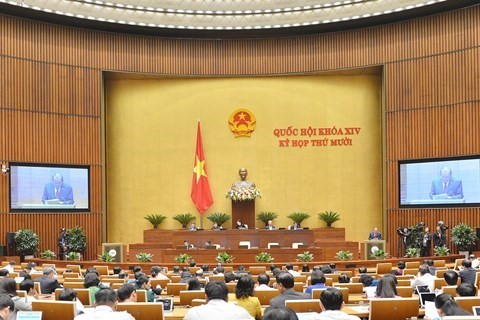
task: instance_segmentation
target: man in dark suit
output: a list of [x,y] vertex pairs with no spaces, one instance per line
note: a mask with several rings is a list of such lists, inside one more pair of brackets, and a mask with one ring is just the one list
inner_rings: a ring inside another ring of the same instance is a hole
[[461,180],[457,180],[452,177],[452,172],[451,168],[447,167],[443,167],[440,171],[440,178],[433,180],[432,183],[430,195],[430,198],[434,199],[434,196],[440,195],[444,195],[444,198],[451,199],[464,199],[462,182]]
[[311,295],[301,292],[294,291],[293,286],[294,288],[294,277],[289,272],[283,271],[278,274],[276,278],[277,288],[280,294],[274,298],[270,300],[270,307],[276,307],[285,306],[285,300],[292,300],[311,299]]
[[421,252],[420,256],[423,257],[430,256],[431,252],[432,235],[430,234],[429,229],[430,228],[426,227],[423,236],[421,246]]
[[381,240],[382,238],[382,234],[379,232],[377,227],[375,227],[372,232],[369,233],[369,237],[368,240]]
[[40,284],[41,290],[41,294],[50,294],[54,293],[56,288],[62,288],[62,286],[57,280],[55,277],[55,271],[52,267],[48,267],[43,270],[43,275],[40,277],[34,280],[34,282],[39,282]]
[[73,190],[71,186],[63,182],[63,176],[59,173],[57,173],[52,176],[52,182],[47,183],[44,188],[44,192],[42,198],[42,203],[46,203],[47,200],[58,199],[60,204],[74,204],[73,194]]
[[462,266],[463,266],[462,270],[459,273],[459,277],[461,278],[461,282],[464,283],[471,283],[469,284],[475,285],[476,273],[476,269],[472,268],[472,264],[470,260],[466,259],[462,261]]
[[274,225],[273,227],[273,223],[272,220],[270,220],[267,222],[266,229],[269,230],[274,230],[276,229]]

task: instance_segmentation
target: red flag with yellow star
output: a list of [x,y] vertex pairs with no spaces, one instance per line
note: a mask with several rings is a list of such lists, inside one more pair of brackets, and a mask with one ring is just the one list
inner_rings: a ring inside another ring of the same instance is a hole
[[199,120],[197,130],[197,134],[196,151],[195,155],[193,172],[192,185],[191,197],[198,211],[201,213],[205,212],[213,203],[213,199],[210,188],[208,180],[207,172],[205,164],[205,158],[203,148],[200,125],[200,121]]

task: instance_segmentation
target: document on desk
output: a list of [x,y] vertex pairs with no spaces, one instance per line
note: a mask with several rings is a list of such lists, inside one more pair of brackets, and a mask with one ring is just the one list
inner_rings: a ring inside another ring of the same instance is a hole
[[315,312],[304,312],[302,313],[296,313],[299,320],[312,320],[313,318],[317,313]]
[[428,317],[433,320],[441,319],[439,315],[436,306],[435,308],[435,303],[431,301],[425,301],[425,317]]

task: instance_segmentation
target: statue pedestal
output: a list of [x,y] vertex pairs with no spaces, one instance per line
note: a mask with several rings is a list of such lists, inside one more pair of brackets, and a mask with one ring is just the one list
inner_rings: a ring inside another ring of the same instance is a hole
[[232,201],[232,228],[235,228],[237,220],[240,219],[243,223],[248,225],[249,228],[255,228],[255,200],[249,200],[247,201]]

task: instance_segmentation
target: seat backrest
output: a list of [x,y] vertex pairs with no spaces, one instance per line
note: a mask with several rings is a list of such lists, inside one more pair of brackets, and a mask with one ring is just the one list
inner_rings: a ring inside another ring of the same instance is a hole
[[182,276],[171,276],[170,278],[173,284],[174,283],[178,283],[182,280],[181,277]]
[[35,291],[39,294],[42,294],[41,287],[41,286],[40,282],[34,282],[34,287]]
[[[334,281],[333,278],[331,278],[327,277],[326,280],[325,285],[330,287],[331,286],[332,286]],[[338,278],[337,277],[337,281],[334,282],[338,282]],[[311,279],[310,282],[311,284]]]
[[101,265],[101,266],[98,265],[93,267],[96,269],[100,276],[103,275],[109,275],[109,270],[108,266]]
[[297,313],[306,312],[315,312],[319,313],[322,311],[319,302],[319,300],[307,299],[303,299],[305,300],[286,300],[285,302],[285,306],[290,308]]
[[435,276],[438,278],[442,278],[442,279],[444,278],[444,274],[445,274],[447,270],[442,269],[440,270],[436,270],[435,272]]
[[56,269],[56,265],[55,264],[47,263],[42,263],[42,268],[44,269],[48,267],[55,269]]
[[472,311],[472,307],[476,306],[480,306],[480,296],[474,296],[472,297],[455,297],[455,300],[460,307],[466,310],[471,313]]
[[268,305],[270,304],[270,300],[280,294],[278,290],[254,290],[254,291],[253,295],[259,299],[261,305]]
[[79,273],[75,272],[65,272],[67,273],[63,273],[62,275],[64,279],[71,278],[79,278]]
[[179,296],[180,291],[185,290],[187,290],[187,284],[185,283],[168,283],[167,286],[167,294],[170,295],[175,296]]
[[303,282],[295,282],[294,285],[293,289],[298,292],[302,292],[304,291],[304,287],[305,283]]
[[266,267],[264,266],[250,266],[249,269],[250,275],[258,275],[266,272]]
[[[81,301],[83,305],[88,307],[88,306],[92,305],[92,303],[90,299],[90,291],[88,288],[84,288],[82,289],[74,289],[77,293],[77,299]],[[58,301],[59,301],[59,297],[60,293],[64,290],[61,288],[57,288],[54,293],[55,300]]]
[[298,276],[294,276],[294,282],[301,282],[305,284],[306,284],[306,282],[307,276],[303,275],[296,275]]
[[83,282],[69,282],[67,281],[63,283],[64,288],[79,289],[85,288]]
[[230,293],[235,293],[236,283],[227,283],[228,291]]
[[462,261],[465,259],[455,259],[455,263],[454,270],[458,270],[458,267],[462,265]]
[[441,278],[435,278],[434,281],[434,289],[440,289],[444,286],[447,286],[447,283],[445,281],[443,277]]
[[142,289],[138,289],[136,290],[137,298],[137,302],[148,302],[147,298],[147,294],[146,290]]
[[402,320],[413,317],[418,317],[419,313],[419,302],[418,298],[386,298],[382,299],[370,299],[370,313],[369,320]]
[[206,299],[193,299],[191,302],[191,306],[193,307],[202,305],[206,304]]
[[434,260],[433,263],[434,261],[434,266],[437,267],[445,267],[446,261],[444,260]]
[[456,295],[456,290],[457,286],[442,286],[441,288],[443,292],[444,293],[452,295],[454,298]]
[[414,268],[418,269],[420,266],[420,262],[418,261],[409,261],[405,263],[405,267],[408,269],[414,269]]
[[42,320],[49,320],[70,319],[74,319],[77,314],[76,307],[76,303],[72,301],[60,301],[38,300],[34,300],[32,303],[32,311],[42,311]]
[[161,288],[165,288],[170,281],[171,280],[165,279],[151,279],[150,282],[152,286],[152,288],[156,288],[158,284]]
[[349,293],[352,294],[359,293],[363,293],[363,284],[361,283],[336,283],[335,282],[334,287],[341,288],[339,287],[344,287],[349,289]]
[[402,297],[403,298],[411,298],[413,294],[413,288],[410,286],[396,286],[398,295]]
[[[337,289],[342,293],[343,299],[345,303],[345,304],[349,303],[349,289],[344,287],[338,287]],[[324,288],[320,289],[313,289],[312,292],[312,299],[318,301],[322,292],[326,289]]]
[[117,303],[117,311],[126,311],[132,315],[136,320],[164,320],[163,305],[162,303],[135,302],[133,303]]
[[66,265],[67,270],[68,269],[70,269],[73,271],[71,272],[77,273],[81,275],[82,275],[81,270],[81,269],[80,265]]
[[225,282],[225,279],[223,275],[212,275],[210,276],[209,277],[209,281],[220,281]]
[[22,298],[27,296],[27,292],[24,290],[16,290],[17,296],[21,297]]
[[185,306],[191,306],[192,300],[195,299],[205,299],[205,291],[201,290],[187,290],[183,291],[184,290],[180,291],[180,305]]
[[399,280],[397,278],[397,286],[410,286],[411,281],[409,279],[405,279]]
[[392,269],[392,263],[377,263],[376,269],[376,273],[379,274],[386,274],[391,273]]
[[414,276],[418,274],[419,270],[418,268],[405,268],[403,274],[406,275],[414,275]]

